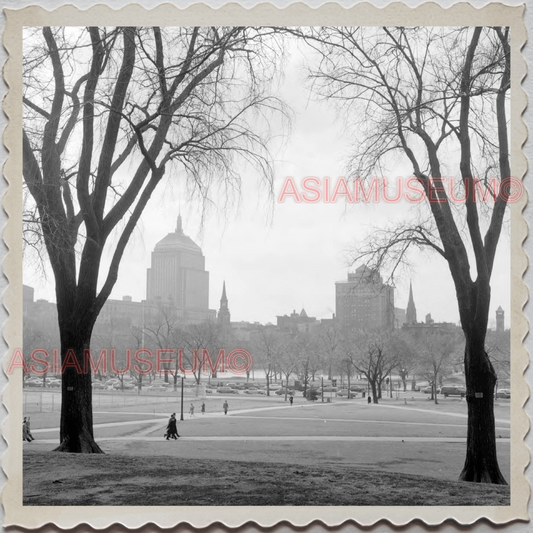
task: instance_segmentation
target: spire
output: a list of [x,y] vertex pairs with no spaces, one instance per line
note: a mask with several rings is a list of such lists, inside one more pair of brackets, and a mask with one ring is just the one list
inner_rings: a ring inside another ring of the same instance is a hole
[[406,322],[408,325],[417,324],[416,313],[416,308],[414,302],[412,287],[412,282],[410,281],[409,299],[408,302],[406,312]]
[[176,233],[181,234],[183,234],[182,221],[181,214],[178,214],[176,230]]
[[220,308],[218,314],[218,322],[223,326],[229,326],[231,322],[231,317],[230,312],[228,306],[228,300],[226,294],[225,280],[223,286],[222,296],[220,300]]
[[223,300],[227,302],[226,289],[225,284],[225,280],[223,283],[223,289],[222,296],[221,300]]

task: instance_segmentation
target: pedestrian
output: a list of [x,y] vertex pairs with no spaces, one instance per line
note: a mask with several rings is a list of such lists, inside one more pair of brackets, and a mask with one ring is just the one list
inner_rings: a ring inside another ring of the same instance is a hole
[[35,440],[31,432],[30,423],[30,417],[27,417],[26,422],[28,434],[31,440],[31,441]]
[[289,399],[291,407],[293,405],[293,401],[294,401],[293,395],[290,395]]
[[194,417],[194,407],[193,403],[191,403],[189,411],[190,417]]
[[26,417],[23,420],[23,440],[25,440],[29,442],[30,442],[34,439],[31,436],[30,429],[29,431],[28,421]]
[[367,400],[367,402],[369,405],[372,401],[372,399],[369,393]]
[[176,417],[175,413],[172,413],[169,420],[167,427],[167,431],[165,435],[167,441],[169,438],[173,438],[176,441],[179,436],[179,435],[177,431],[177,424]]
[[201,408],[201,412],[203,416],[205,413],[206,408],[205,406],[205,402],[202,402]]
[[227,400],[223,403],[223,407],[224,413],[226,416],[228,411],[229,406]]

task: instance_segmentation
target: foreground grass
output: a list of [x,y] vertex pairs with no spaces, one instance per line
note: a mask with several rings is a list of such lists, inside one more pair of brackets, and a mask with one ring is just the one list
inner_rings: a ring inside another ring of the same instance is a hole
[[25,451],[23,470],[23,504],[40,506],[123,505],[179,506],[186,505],[302,505],[457,506],[510,506],[510,490],[508,486],[486,485],[448,481],[420,476],[366,470],[342,466],[289,466],[285,464],[205,460],[178,460],[166,457],[142,457],[103,455],[83,455],[49,452]]

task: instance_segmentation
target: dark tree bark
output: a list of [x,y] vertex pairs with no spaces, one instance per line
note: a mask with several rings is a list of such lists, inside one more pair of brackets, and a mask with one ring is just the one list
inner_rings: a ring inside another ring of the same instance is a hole
[[[123,253],[147,203],[173,161],[181,162],[203,192],[210,189],[209,169],[226,180],[235,179],[232,156],[240,154],[258,167],[267,180],[272,180],[270,157],[264,140],[249,128],[248,113],[259,108],[280,108],[278,101],[266,94],[269,65],[266,61],[258,72],[251,63],[263,42],[258,30],[249,28],[81,28],[67,32],[62,28],[27,28],[32,35],[25,40],[23,152],[23,177],[38,214],[33,225],[39,227],[55,279],[62,362],[65,366],[62,381],[61,442],[57,450],[78,453],[102,452],[94,440],[92,417],[91,372],[84,364],[84,350],[89,349],[94,324],[117,279]],[[235,70],[241,72],[249,85],[239,101],[229,96]],[[108,272],[101,272],[102,257],[112,235],[114,243]],[[127,161],[130,165],[128,172],[119,173]]]
[[[93,429],[92,392],[91,375],[90,371],[86,373],[80,372],[79,368],[83,369],[84,361],[84,355],[90,348],[91,331],[86,328],[83,332],[73,329],[76,333],[64,333],[67,338],[62,339],[62,346],[70,346],[67,353],[61,353],[63,362],[62,377],[60,435],[60,445],[53,451],[61,451],[73,453],[103,453],[94,438]],[[66,330],[72,328],[62,328]]]
[[[410,248],[428,248],[439,253],[448,264],[455,287],[461,323],[465,338],[465,369],[468,409],[467,455],[460,480],[505,483],[497,464],[493,406],[493,399],[496,375],[485,350],[485,340],[490,302],[490,283],[497,245],[509,196],[504,183],[511,177],[506,116],[506,101],[510,83],[509,28],[466,28],[461,30],[459,40],[442,30],[403,27],[374,29],[354,28],[322,28],[310,30],[302,36],[323,55],[320,67],[312,73],[316,89],[321,95],[338,102],[348,120],[359,120],[358,125],[366,135],[353,159],[353,169],[356,176],[369,177],[391,150],[402,152],[412,166],[414,175],[423,189],[433,219],[403,223],[390,230],[375,231],[355,255],[354,261],[363,260],[379,270],[389,264],[392,276]],[[452,209],[441,167],[442,151],[446,144],[460,158],[459,167],[465,199],[465,217],[461,220],[462,211]],[[477,196],[478,186],[483,186],[494,202],[483,237]],[[499,174],[500,193],[475,178],[474,158],[479,172]],[[471,269],[467,245],[474,256],[475,268]],[[449,63],[441,63],[440,57],[449,57]],[[475,137],[475,152],[471,147],[471,137]],[[351,110],[363,112],[359,115],[349,114]],[[462,235],[461,227],[469,234]]]

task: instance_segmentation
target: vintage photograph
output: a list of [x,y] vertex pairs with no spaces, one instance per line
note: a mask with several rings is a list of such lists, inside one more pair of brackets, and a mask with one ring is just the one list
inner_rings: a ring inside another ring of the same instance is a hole
[[523,385],[513,372],[513,319],[521,311],[512,290],[512,214],[527,193],[512,164],[512,33],[510,25],[299,25],[285,24],[221,25],[24,25],[21,46],[22,345],[14,347],[5,371],[21,390],[17,436],[22,453],[22,507],[136,506],[209,507],[510,507],[514,476],[512,464],[513,399]]

